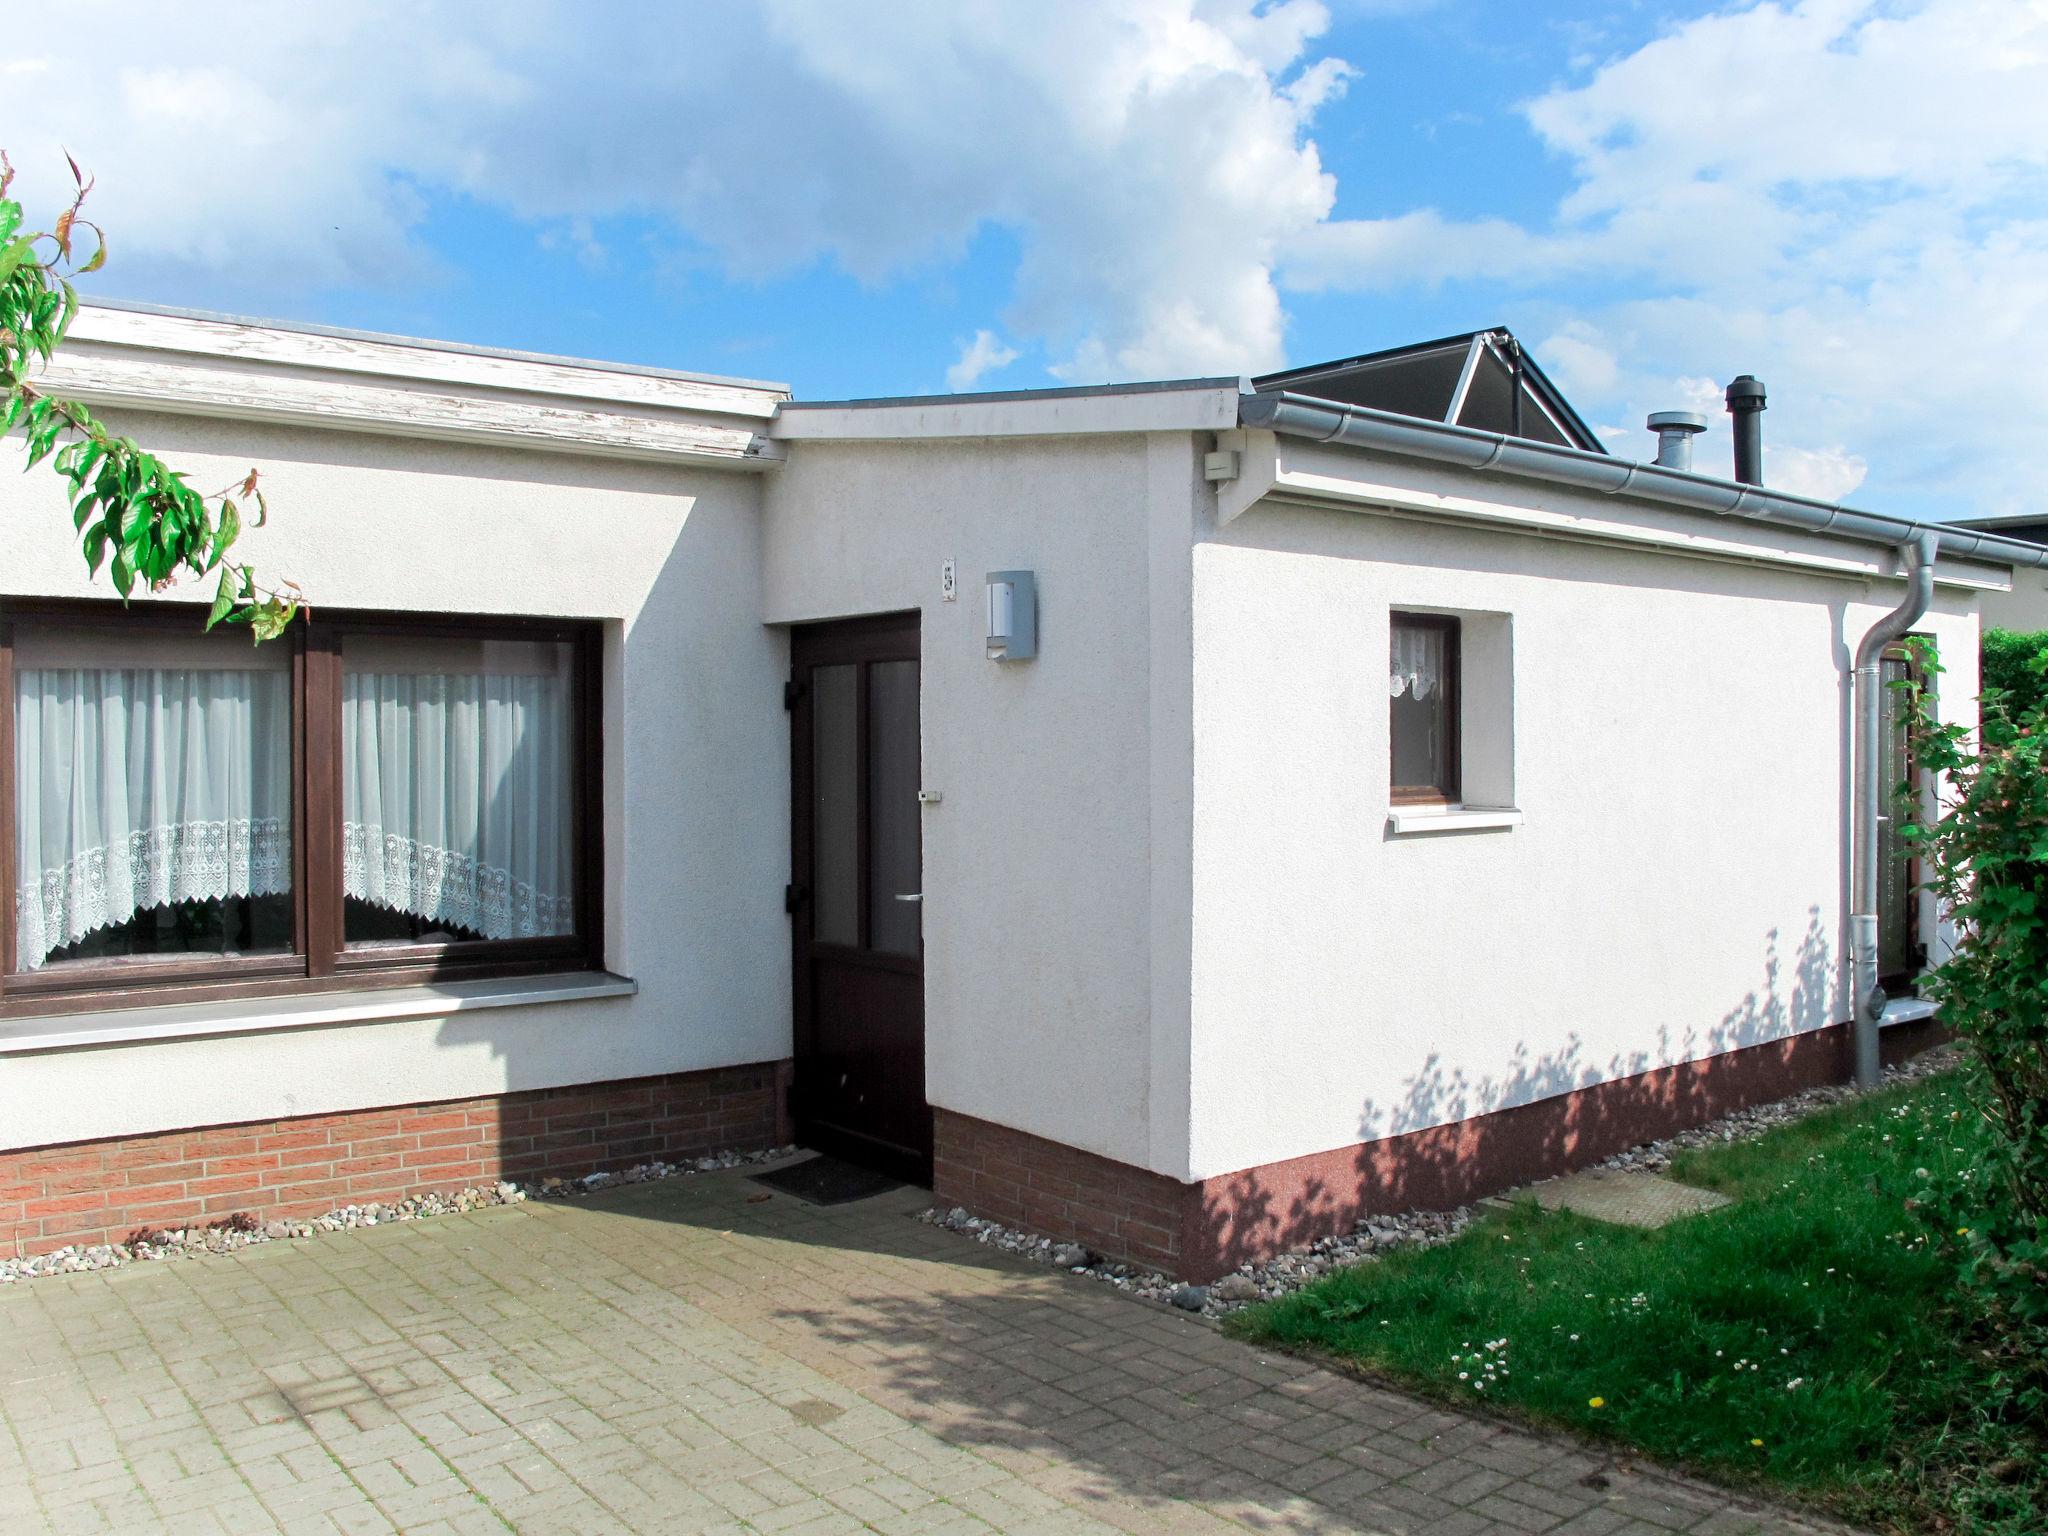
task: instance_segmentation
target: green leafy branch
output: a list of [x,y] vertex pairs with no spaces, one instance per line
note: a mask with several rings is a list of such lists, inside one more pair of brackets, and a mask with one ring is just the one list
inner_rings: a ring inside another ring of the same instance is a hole
[[[93,183],[67,154],[74,183],[74,198],[48,231],[22,232],[23,206],[8,195],[16,172],[0,150],[0,435],[22,426],[27,434],[27,469],[54,455],[53,467],[70,485],[68,496],[88,569],[95,576],[107,564],[113,584],[125,601],[139,581],[158,592],[175,585],[181,575],[218,580],[206,628],[222,623],[247,625],[258,642],[281,635],[305,605],[302,591],[288,579],[272,587],[258,582],[253,567],[228,559],[245,525],[261,526],[268,514],[256,469],[235,485],[207,495],[190,488],[184,474],[101,423],[83,404],[46,393],[30,378],[31,370],[49,361],[76,317],[79,301],[72,279],[98,271],[108,257],[105,231],[81,213]],[[78,247],[89,230],[91,254],[80,259]]]
[[1923,682],[1903,683],[1914,761],[1942,784],[1940,798],[1929,815],[1908,783],[1896,804],[1901,833],[1921,858],[1923,882],[1936,894],[1959,933],[1956,949],[1928,978],[1930,990],[1968,1053],[1965,1083],[1982,1123],[1954,1128],[1960,1142],[1971,1149],[1971,1165],[1951,1187],[1930,1186],[1926,1205],[1944,1237],[1963,1251],[1965,1274],[1986,1300],[2003,1337],[2015,1406],[2048,1424],[2048,651],[2031,659],[2025,692],[1983,688],[1975,729],[1940,719],[1932,683],[1942,670],[1931,643],[1914,640]]

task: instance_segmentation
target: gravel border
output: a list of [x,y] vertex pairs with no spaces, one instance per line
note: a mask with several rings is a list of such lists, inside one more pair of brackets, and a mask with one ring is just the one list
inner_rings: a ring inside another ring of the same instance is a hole
[[653,1161],[614,1172],[598,1172],[574,1179],[546,1177],[533,1184],[504,1181],[441,1193],[419,1194],[392,1201],[345,1206],[312,1218],[261,1222],[242,1214],[209,1226],[137,1233],[124,1243],[70,1246],[28,1258],[0,1259],[0,1286],[60,1274],[99,1271],[131,1264],[221,1254],[264,1243],[308,1239],[351,1230],[540,1200],[567,1200],[623,1186],[773,1162],[797,1153],[798,1147],[788,1145],[752,1152],[725,1151],[676,1163]]
[[[1418,1211],[1362,1219],[1351,1231],[1241,1267],[1206,1286],[1190,1285],[1144,1267],[1111,1260],[1076,1242],[1055,1240],[971,1214],[961,1207],[927,1209],[917,1219],[966,1235],[984,1244],[1213,1319],[1257,1302],[1274,1300],[1301,1289],[1333,1270],[1372,1260],[1393,1248],[1437,1245],[1454,1239],[1484,1208],[1512,1201],[1518,1190],[1513,1190],[1445,1212]],[[1593,1166],[1662,1174],[1680,1150],[1748,1141],[1821,1110],[1861,1096],[1854,1085],[1826,1085],[1770,1103],[1753,1106],[1664,1139],[1643,1143]],[[1953,1045],[1931,1049],[1884,1073],[1882,1087],[1915,1081],[1956,1065],[1960,1055]]]

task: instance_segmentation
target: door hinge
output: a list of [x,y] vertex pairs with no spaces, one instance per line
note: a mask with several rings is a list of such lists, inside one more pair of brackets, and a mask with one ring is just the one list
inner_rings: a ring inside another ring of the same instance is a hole
[[787,914],[795,914],[808,899],[808,891],[805,886],[792,883],[785,886],[784,906]]
[[782,696],[784,710],[792,710],[804,697],[807,692],[807,683],[792,679],[784,683]]

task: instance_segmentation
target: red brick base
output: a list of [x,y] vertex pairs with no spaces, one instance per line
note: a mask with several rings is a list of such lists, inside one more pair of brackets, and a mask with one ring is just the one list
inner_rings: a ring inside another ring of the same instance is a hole
[[941,1202],[960,1205],[976,1214],[1053,1237],[1075,1239],[1109,1254],[1171,1273],[1178,1272],[1182,1251],[1182,1222],[1187,1186],[1172,1178],[987,1121],[935,1107],[933,1193]]
[[769,1146],[787,1138],[781,1115],[781,1063],[764,1064],[424,1104],[247,1123],[0,1153],[0,1255],[25,1256],[64,1246],[121,1241],[139,1229],[211,1225],[242,1215],[260,1221],[316,1215],[343,1205],[386,1201],[513,1178],[568,1177],[650,1161]]
[[[943,1109],[935,1110],[935,1196],[979,1214],[1200,1282],[1244,1264],[1348,1230],[1362,1217],[1453,1207],[1504,1189],[1586,1166],[1627,1148],[1747,1107],[1849,1077],[1853,1046],[1847,1024],[1598,1085],[1480,1117],[1188,1183]],[[1936,1026],[1889,1029],[1884,1038],[1886,1061],[1901,1059],[1940,1040]]]

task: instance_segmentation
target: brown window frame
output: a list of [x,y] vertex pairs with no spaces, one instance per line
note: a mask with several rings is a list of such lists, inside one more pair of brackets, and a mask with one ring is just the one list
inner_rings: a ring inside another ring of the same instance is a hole
[[[1905,929],[1905,968],[1880,972],[1879,983],[1892,996],[1913,995],[1930,957],[1919,915],[1919,891],[1927,876],[1919,844],[1910,842],[1904,849],[1905,910],[1899,914]],[[1918,694],[1929,691],[1932,679],[1914,642],[1934,647],[1935,636],[1916,632],[1884,649],[1879,658],[1879,686],[1886,691],[1886,720],[1892,719],[1891,710],[1897,707],[1884,680],[1885,663],[1903,663],[1907,680]],[[1908,748],[1907,780],[1915,797],[1924,800],[1929,792],[1928,773],[1912,759]],[[1890,786],[1881,786],[1880,810],[1889,804]],[[1882,877],[1880,873],[1880,928],[1883,920]],[[1878,949],[1882,959],[1886,945],[1881,931]]]
[[[50,1015],[104,1009],[602,969],[603,922],[601,625],[594,621],[322,609],[272,644],[290,647],[292,709],[293,950],[288,955],[109,957],[30,972],[15,971],[15,637],[18,626],[99,627],[127,632],[197,634],[204,616],[191,607],[9,598],[0,612],[0,903],[0,1017]],[[571,812],[578,933],[555,938],[449,941],[348,948],[343,932],[341,696],[342,643],[360,634],[571,643],[576,694],[571,725],[577,771]]]
[[1392,733],[1392,698],[1390,704],[1389,768],[1390,800],[1393,805],[1457,805],[1461,799],[1462,774],[1460,729],[1462,668],[1460,619],[1451,615],[1394,610],[1390,611],[1390,650],[1393,630],[1405,627],[1439,630],[1445,635],[1445,658],[1442,691],[1446,725],[1447,783],[1424,785],[1401,785],[1394,777],[1395,748]]

